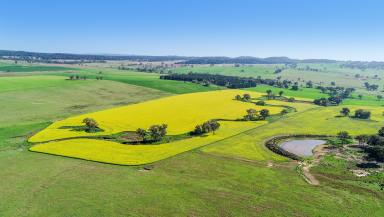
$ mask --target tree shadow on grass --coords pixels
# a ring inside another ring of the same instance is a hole
[[[101,132],[105,131],[102,129],[97,127],[90,129],[86,126],[62,126],[57,129],[70,129],[70,131],[76,131],[81,132],[81,131],[89,133],[94,133]]]

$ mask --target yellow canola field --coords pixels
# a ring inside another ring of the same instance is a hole
[[[118,143],[100,140],[88,139],[72,139],[55,142],[50,142],[36,145],[30,148],[31,151],[83,159],[93,161],[123,165],[137,165],[151,163],[160,160],[215,142],[267,123],[266,121],[250,122],[234,122],[222,121],[220,129],[216,133],[215,135],[210,134],[206,136],[192,138],[168,143],[159,145],[126,145]]]
[[[193,130],[196,125],[211,119],[235,119],[243,117],[246,113],[246,109],[253,108],[257,110],[265,109],[269,109],[271,114],[277,114],[283,109],[279,107],[257,106],[250,103],[241,102],[234,100],[235,95],[240,94],[248,93],[254,98],[261,97],[261,93],[252,92],[240,90],[220,90],[218,91],[204,92],[179,95],[154,100],[137,104],[114,108],[73,117],[63,120],[54,123],[29,139],[29,142],[42,142],[59,139],[86,136],[108,135],[118,133],[124,131],[134,131],[138,128],[142,128],[146,129],[150,126],[156,124],[168,124],[168,135],[175,135],[185,133]],[[91,134],[83,131],[74,131],[67,126],[83,126],[82,120],[88,117],[93,118],[99,123],[99,127],[105,131]]]

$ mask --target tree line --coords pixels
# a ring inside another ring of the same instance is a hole
[[[290,88],[293,90],[298,90],[299,86],[297,82],[293,82],[288,80],[281,80],[281,76],[275,79],[262,79],[259,75],[257,78],[249,77],[232,76],[215,74],[203,73],[195,73],[191,72],[186,74],[173,73],[160,76],[160,79],[169,80],[176,80],[180,81],[189,82],[209,84],[214,84],[219,86],[223,86],[229,88],[246,88],[255,87],[260,84],[279,87],[284,88]]]

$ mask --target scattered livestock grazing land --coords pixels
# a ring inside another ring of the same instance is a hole
[[[113,69],[100,63],[96,67],[71,65],[67,67],[38,64],[0,62],[0,199],[0,216],[213,216],[384,216],[384,176],[382,170],[382,163],[369,160],[363,151],[366,146],[350,137],[351,144],[340,144],[337,135],[343,130],[353,137],[361,134],[376,135],[384,124],[384,101],[377,98],[384,82],[373,76],[384,76],[382,69],[368,69],[364,70],[343,68],[336,64],[300,64],[294,69],[283,64],[242,66],[191,66],[169,69],[181,73],[202,72],[235,76],[293,79],[299,83],[299,91],[262,85],[252,88],[240,90],[189,82],[161,80],[159,73],[152,73]],[[265,146],[265,142],[277,136],[318,135],[329,136],[325,149],[299,163],[273,152]],[[305,88],[306,80],[312,80],[316,86],[321,81],[327,87],[333,80],[338,84],[356,88],[351,98],[347,98],[338,106],[318,106],[312,103],[314,99],[329,96],[314,88]],[[149,131],[152,125],[167,124],[166,134],[162,139],[154,141]],[[210,120],[216,120],[220,127],[214,131],[196,134],[196,127]],[[94,132],[85,131],[84,118],[90,118],[99,124]],[[380,84],[379,91],[364,91],[364,81]],[[358,119],[352,115],[359,109],[370,112],[370,119]],[[146,134],[137,142],[132,142],[137,136],[137,128],[146,129]],[[271,90],[276,97],[281,90],[283,97],[267,98],[267,90]],[[86,76],[86,80],[68,80],[71,75]],[[269,110],[269,115],[265,119],[260,116],[262,110]],[[341,115],[340,111],[347,106],[350,115]],[[283,67],[288,67],[277,74],[275,70]],[[293,97],[301,101],[288,101],[289,97]],[[366,77],[355,78],[356,73]],[[250,98],[245,100],[244,94],[249,94]]]

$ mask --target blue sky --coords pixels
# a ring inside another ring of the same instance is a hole
[[[277,56],[286,56],[294,58],[328,58],[344,60],[384,60],[384,1],[376,0],[262,0],[192,0],[186,1],[178,0],[112,0],[104,1],[68,0],[64,1],[46,0],[18,0],[0,0],[1,7],[0,22],[0,49],[22,50],[48,52],[94,53],[160,55],[217,56],[256,56],[260,57]]]

